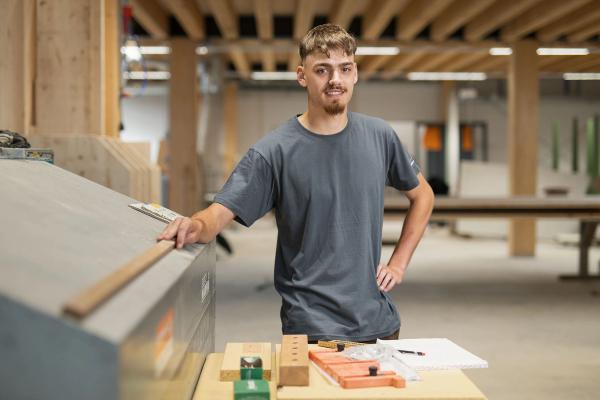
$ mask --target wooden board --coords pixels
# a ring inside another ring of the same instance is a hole
[[[243,356],[258,356],[262,359],[263,369],[263,379],[270,380],[272,375],[272,360],[271,343],[265,343],[227,343],[224,357],[220,373],[220,379],[223,381],[232,381],[240,379],[240,358]]]
[[[279,386],[309,386],[309,375],[308,342],[307,335],[285,335],[282,337],[281,352],[281,360],[279,364]]]
[[[430,371],[419,373],[423,381],[417,382],[408,382],[405,389],[399,389],[387,387],[379,388],[353,389],[345,389],[333,385],[323,377],[311,363],[309,367],[310,387],[300,387],[288,386],[277,389],[274,379],[269,383],[271,390],[271,399],[286,400],[394,400],[398,399],[413,400],[484,400],[487,398],[481,392],[460,370]],[[209,355],[203,369],[192,400],[233,400],[233,386],[231,382],[220,381],[219,377],[224,353],[214,353]],[[310,349],[314,345],[308,345]],[[279,361],[275,360],[274,365]]]

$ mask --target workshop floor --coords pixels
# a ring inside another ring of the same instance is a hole
[[[490,399],[598,399],[600,391],[600,282],[561,282],[556,278],[560,274],[576,272],[577,248],[560,246],[550,241],[538,243],[536,258],[508,258],[506,241],[494,239],[463,239],[449,236],[445,229],[428,230],[416,253],[404,282],[392,292],[402,318],[401,338],[446,337],[488,361],[490,369],[464,371]],[[225,231],[235,250],[234,256],[219,255],[217,270],[216,351],[223,351],[227,341],[264,341],[279,343],[281,336],[279,316],[280,299],[273,287],[272,278],[276,232],[271,219],[263,219],[249,229],[242,228]],[[600,251],[597,247],[591,251],[592,270],[597,273]],[[386,262],[393,248],[384,246],[383,257]]]

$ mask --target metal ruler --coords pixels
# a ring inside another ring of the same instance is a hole
[[[19,159],[30,160],[45,161],[54,164],[54,154],[53,150],[49,149],[33,148],[6,148],[0,147],[0,159]]]

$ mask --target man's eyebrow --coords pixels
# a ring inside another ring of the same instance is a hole
[[[313,66],[316,68],[317,67],[323,66],[328,67],[335,66],[335,65],[331,63],[321,62],[322,63],[317,63]],[[355,63],[351,62],[343,62],[336,65],[345,66],[352,65]]]

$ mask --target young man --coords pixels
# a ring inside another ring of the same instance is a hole
[[[283,334],[306,333],[311,341],[322,339],[339,339],[357,341],[372,341],[378,338],[397,338],[400,325],[399,315],[388,292],[401,281],[414,251],[426,227],[433,206],[433,193],[415,163],[403,148],[394,130],[382,120],[351,112],[347,110],[358,77],[354,56],[356,45],[355,39],[339,26],[325,23],[310,30],[300,43],[301,66],[297,67],[297,78],[308,94],[308,110],[302,114],[289,120],[256,143],[243,157],[210,207],[187,218],[180,218],[171,223],[157,239],[176,239],[178,249],[188,243],[210,241],[233,219],[248,227],[270,210],[275,209],[278,232],[275,266],[275,286],[282,298],[281,317]],[[384,189],[387,184],[404,192],[411,204],[397,245],[388,263],[380,265]]]

